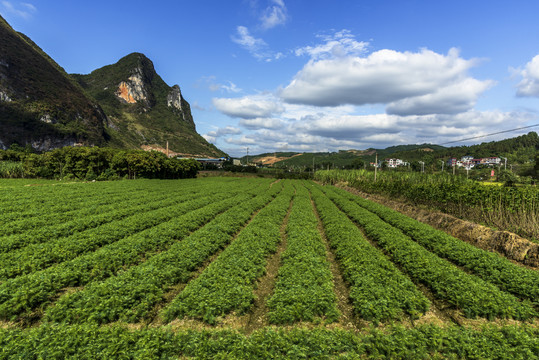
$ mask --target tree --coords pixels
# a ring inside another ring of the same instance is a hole
[[[498,181],[500,182],[504,182],[505,187],[506,186],[513,186],[518,182],[518,178],[512,171],[508,170],[500,170],[498,174]]]

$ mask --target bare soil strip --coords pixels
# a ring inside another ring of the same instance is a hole
[[[290,203],[288,210],[280,229],[281,241],[275,253],[269,257],[266,268],[266,273],[258,282],[257,287],[255,290],[255,300],[251,310],[247,315],[242,317],[243,322],[240,320],[245,333],[250,334],[254,331],[262,328],[268,325],[267,315],[269,310],[267,306],[267,300],[273,292],[277,278],[278,271],[281,264],[281,255],[287,247],[287,241],[286,230],[293,202],[293,199]]]
[[[277,179],[270,184],[270,188],[275,184],[281,181],[281,179]]]
[[[327,257],[333,277],[334,289],[338,302],[337,307],[341,314],[339,321],[340,327],[350,330],[355,330],[364,328],[368,326],[369,322],[359,319],[354,313],[354,308],[350,300],[348,287],[342,276],[341,271],[333,253],[330,248],[328,240],[318,212],[312,198],[311,200],[313,210],[318,221],[318,229],[321,235],[324,244],[326,248]]]
[[[354,194],[376,202],[400,212],[405,215],[427,224],[452,236],[485,250],[497,252],[517,264],[535,269],[539,269],[539,244],[532,242],[513,233],[506,231],[499,231],[471,222],[459,219],[453,216],[438,211],[428,210],[405,203],[403,203],[386,198],[380,195],[364,193],[354,188],[341,184],[337,186],[346,190]]]

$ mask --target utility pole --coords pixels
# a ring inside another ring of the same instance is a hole
[[[169,157],[169,143],[167,140],[166,145],[166,155],[168,159]]]
[[[507,164],[507,158],[505,157],[500,157],[504,159],[504,170],[506,170]]]
[[[377,156],[377,152],[374,154],[376,154],[375,159],[375,169],[374,182],[378,181],[377,180],[377,171],[378,163]]]
[[[246,164],[248,167],[249,163],[249,158],[248,160],[249,154],[249,147],[247,147],[246,150]]]

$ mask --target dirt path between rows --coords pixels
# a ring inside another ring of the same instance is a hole
[[[458,238],[484,250],[495,251],[515,262],[534,268],[539,268],[539,244],[530,241],[511,232],[494,230],[488,227],[460,219],[455,217],[438,211],[428,210],[409,204],[399,202],[380,195],[365,193],[344,184],[337,184],[336,186],[357,195],[384,205],[410,217],[441,230],[454,237]]]
[[[267,301],[273,292],[274,290],[280,265],[281,265],[281,256],[287,246],[287,239],[286,230],[292,207],[293,199],[290,204],[286,215],[281,226],[280,231],[281,241],[278,246],[276,252],[269,257],[267,261],[265,275],[258,281],[258,285],[255,291],[255,299],[252,310],[247,315],[245,318],[244,332],[247,334],[251,334],[255,330],[260,329],[268,325],[268,314],[269,310],[267,306]]]
[[[349,288],[346,284],[339,266],[334,254],[331,249],[319,214],[312,198],[311,201],[314,213],[318,221],[318,230],[321,236],[323,242],[326,249],[326,253],[331,272],[333,277],[334,289],[337,299],[337,307],[341,314],[339,319],[339,323],[342,328],[354,330],[365,328],[368,326],[368,322],[359,319],[354,313],[354,307],[350,300],[350,293]]]

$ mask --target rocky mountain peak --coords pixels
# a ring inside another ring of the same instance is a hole
[[[120,101],[130,104],[142,103],[145,112],[154,105],[155,101],[151,91],[152,82],[157,75],[154,67],[152,61],[143,54],[139,53],[132,53],[121,59],[117,64],[119,67],[128,69],[124,79],[117,84],[115,94]]]

